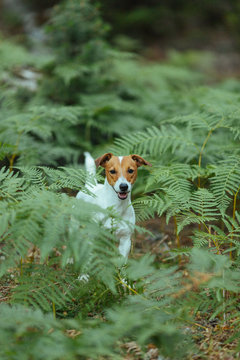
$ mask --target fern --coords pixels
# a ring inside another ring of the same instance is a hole
[[[167,219],[177,214],[188,207],[191,194],[194,188],[191,179],[193,179],[197,176],[197,172],[195,168],[188,165],[174,164],[171,166],[160,166],[155,168],[151,174],[147,182],[146,190],[151,191],[154,189],[157,192],[152,196],[137,200],[134,204],[138,213],[141,205],[142,209],[142,212],[147,215],[155,212],[160,216],[166,212],[167,214]]]
[[[17,174],[15,174],[4,167],[0,170],[0,192],[1,200],[9,201],[10,202],[15,201],[13,202],[18,202],[18,198],[22,197],[21,196],[21,192],[25,190],[26,190],[26,186],[24,186],[24,179],[20,178],[19,178]]]
[[[169,206],[170,205],[166,204],[162,198],[156,194],[152,196],[140,198],[134,201],[134,207],[138,222],[139,221],[141,221],[149,219],[149,218],[153,217],[156,212],[158,215],[162,215],[162,214]]]
[[[70,290],[72,290],[74,286],[79,285],[73,277],[65,269],[64,274],[61,274],[62,270],[58,268],[56,272],[56,265],[50,263],[46,264],[36,264],[32,263],[22,264],[20,269],[20,275],[18,278],[20,285],[13,290],[11,298],[11,302],[15,304],[20,303],[36,308],[40,308],[46,312],[51,312],[53,304],[55,305],[57,309],[62,307],[66,302],[71,300]]]
[[[238,193],[240,184],[239,183],[239,178],[240,174],[239,169],[239,161],[240,161],[239,157],[234,157],[232,156],[222,161],[216,166],[215,171],[215,176],[211,178],[211,184],[212,190],[218,202],[218,206],[222,213],[226,213],[225,212],[233,196]]]
[[[146,129],[147,131],[128,135],[123,138],[116,140],[116,146],[118,150],[118,154],[132,153],[136,152],[144,154],[149,154],[153,156],[158,156],[162,153],[170,149],[173,153],[177,149],[181,150],[182,146],[188,146],[191,153],[196,151],[196,145],[191,139],[191,133],[189,129],[186,129],[184,135],[179,129],[172,125],[173,126],[167,127],[163,127],[159,129],[155,127]],[[189,141],[186,140],[189,139]]]

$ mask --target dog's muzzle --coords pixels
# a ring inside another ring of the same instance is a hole
[[[118,198],[122,200],[125,200],[128,196],[128,192],[118,192],[117,195],[118,193]]]
[[[128,194],[128,184],[127,184],[123,182],[119,185],[120,192],[118,192],[118,198],[122,200],[125,200],[127,198]]]
[[[119,192],[115,190],[114,186],[112,186],[113,189],[118,196],[119,199],[123,200],[127,199],[128,195],[130,191],[121,191]]]

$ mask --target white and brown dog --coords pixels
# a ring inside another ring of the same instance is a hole
[[[101,166],[105,168],[106,176],[104,184],[95,183],[95,185],[87,185],[87,187],[93,195],[93,196],[84,193],[80,191],[77,195],[77,198],[97,205],[104,209],[109,207],[113,207],[123,219],[130,224],[135,225],[135,215],[133,207],[131,204],[131,189],[137,177],[137,168],[143,165],[153,166],[150,163],[138,155],[120,156],[115,156],[111,153],[107,153],[94,160],[89,153],[85,153],[85,165],[86,169],[90,174],[95,175],[96,171],[96,167]],[[117,227],[116,231],[116,235],[119,240],[119,250],[120,254],[127,258],[131,247],[131,241],[132,227],[126,223],[121,222]],[[108,219],[104,225],[108,228],[112,228],[111,219]]]

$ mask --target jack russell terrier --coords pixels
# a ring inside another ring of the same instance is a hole
[[[85,165],[86,169],[90,174],[95,175],[97,167],[101,166],[105,168],[106,177],[104,184],[100,184],[95,181],[95,185],[86,185],[86,186],[94,196],[92,196],[79,191],[76,197],[83,200],[97,205],[104,209],[112,207],[117,211],[119,215],[131,225],[135,225],[135,215],[133,207],[131,204],[131,189],[137,177],[137,168],[143,165],[153,166],[139,155],[119,156],[115,156],[111,153],[107,153],[94,160],[89,153],[85,153]],[[120,222],[117,227],[116,231],[116,235],[119,240],[119,250],[120,254],[127,258],[131,247],[131,240],[132,228],[126,223]],[[112,222],[109,218],[104,225],[108,228],[112,228]]]

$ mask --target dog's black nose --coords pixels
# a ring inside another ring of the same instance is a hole
[[[126,192],[128,189],[128,185],[125,183],[121,183],[119,186],[119,187],[122,192]]]

